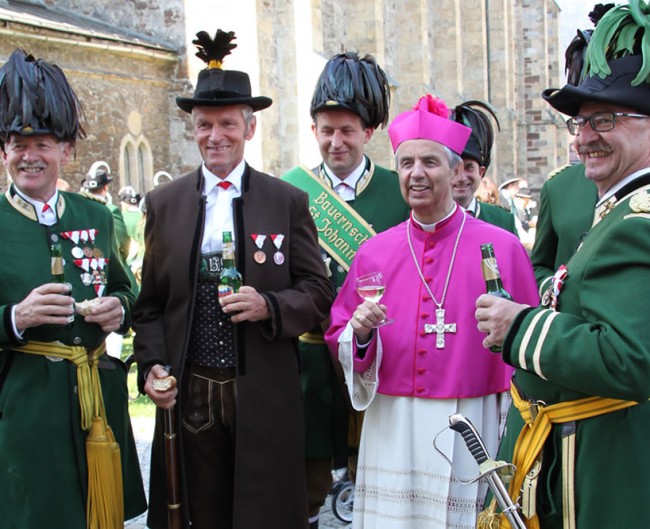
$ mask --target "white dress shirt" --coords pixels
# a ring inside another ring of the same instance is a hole
[[[334,191],[345,201],[353,201],[356,197],[356,186],[358,182],[363,175],[366,165],[366,159],[364,155],[360,164],[343,180],[336,176],[330,168],[323,162],[323,167],[327,175],[332,182]]]
[[[246,162],[242,160],[225,179],[221,179],[209,171],[203,163],[202,167],[204,178],[204,186],[203,193],[206,197],[205,225],[201,249],[202,253],[218,252],[222,251],[223,231],[229,231],[233,233],[233,245],[235,241],[232,203],[233,199],[241,196],[242,190],[242,179]],[[224,180],[231,184],[229,188],[223,189],[217,185]]]

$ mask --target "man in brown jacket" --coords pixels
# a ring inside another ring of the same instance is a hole
[[[152,453],[149,528],[167,528],[167,508],[163,427],[163,410],[173,408],[177,419],[180,448],[181,507],[184,527],[249,529],[253,528],[302,529],[307,527],[302,406],[296,338],[326,318],[334,295],[320,255],[315,227],[308,210],[306,194],[291,185],[250,168],[244,160],[245,142],[253,137],[256,125],[254,112],[268,107],[273,102],[267,97],[251,97],[250,83],[246,73],[222,70],[221,62],[232,47],[233,34],[218,31],[214,41],[204,32],[197,34],[198,56],[210,65],[200,73],[193,98],[177,97],[178,107],[192,115],[195,137],[204,161],[200,168],[150,192],[146,199],[145,253],[141,293],[135,310],[135,354],[138,362],[140,387],[159,407]],[[236,266],[244,278],[240,291],[218,301],[217,288],[222,261],[222,232],[234,232]],[[170,371],[178,380],[177,388],[166,391],[154,390],[153,381],[167,376]]]

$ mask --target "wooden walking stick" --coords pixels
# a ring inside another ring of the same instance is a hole
[[[175,412],[174,408],[164,410],[164,426],[165,448],[168,492],[167,496],[168,506],[168,515],[169,529],[182,529],[181,509],[180,490],[177,459],[177,440]]]
[[[177,437],[175,410],[173,406],[172,408],[163,410],[163,422],[167,480],[167,491],[168,525],[169,529],[182,529],[182,520],[179,477],[178,470]],[[176,379],[172,375],[164,378],[155,379],[153,383],[154,387],[157,391],[166,391],[170,390],[176,386]],[[166,366],[167,373],[171,371],[171,366]]]

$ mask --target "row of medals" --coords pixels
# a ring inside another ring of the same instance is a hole
[[[277,250],[273,256],[273,260],[276,265],[282,265],[286,259],[280,249],[285,237],[281,234],[275,234],[268,236],[264,234],[251,234],[250,236],[257,248],[253,255],[253,258],[256,263],[261,265],[265,263],[267,258],[266,253],[261,249],[265,241],[269,236]]]
[[[76,245],[71,251],[72,257],[76,259],[101,259],[105,256],[99,248],[88,245],[81,247]],[[106,284],[106,276],[104,270],[95,269],[93,273],[84,271],[80,276],[82,284],[86,286],[93,284]]]
[[[267,257],[265,252],[261,250],[257,250],[253,255],[254,261],[258,264],[265,264]],[[283,253],[278,250],[274,253],[273,258],[275,265],[282,265],[284,262],[284,257]]]
[[[104,259],[104,252],[90,244],[86,244],[82,246],[75,245],[70,252],[75,259]],[[97,268],[91,272],[87,272],[84,270],[80,276],[82,284],[87,287],[93,284],[106,285],[106,272]],[[58,235],[55,241],[53,236],[52,238],[53,242],[58,242]]]

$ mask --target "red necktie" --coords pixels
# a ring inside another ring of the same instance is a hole
[[[218,183],[217,186],[223,189],[227,189],[232,185],[231,182],[226,181],[222,181]]]
[[[49,204],[46,203],[43,207],[42,211],[42,215],[43,214],[49,210],[50,208]]]

